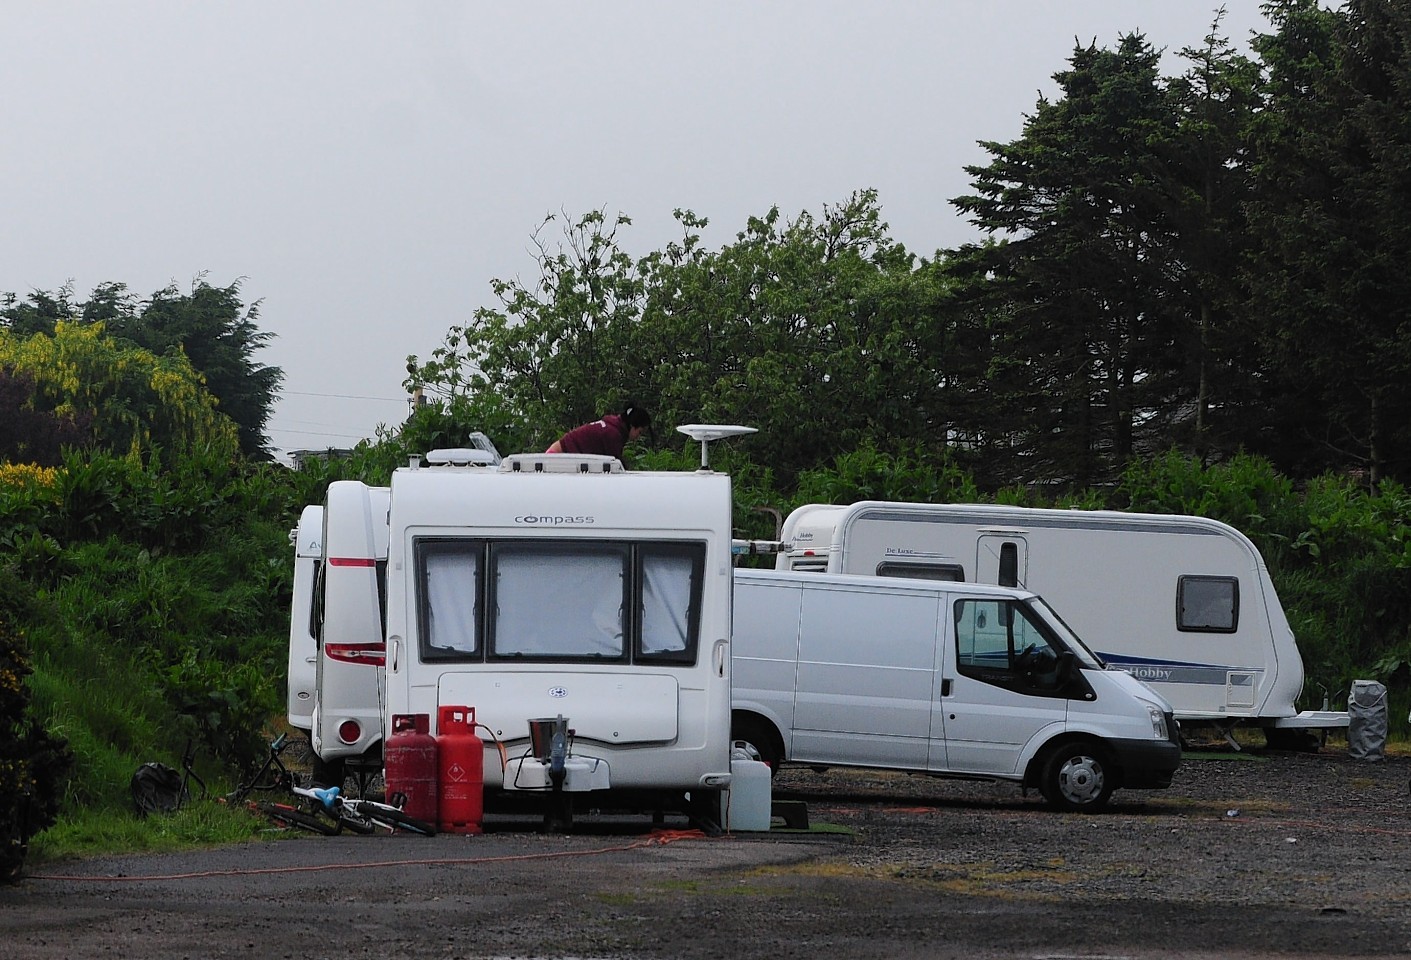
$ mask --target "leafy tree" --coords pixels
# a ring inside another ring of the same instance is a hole
[[[12,335],[21,337],[36,333],[52,335],[56,323],[61,320],[73,320],[76,314],[71,283],[67,284],[54,294],[34,290],[25,301],[20,301],[15,293],[0,294],[0,328],[8,329]]]
[[[85,320],[105,322],[110,335],[126,338],[160,356],[182,352],[204,379],[206,389],[218,400],[220,412],[238,424],[241,451],[247,456],[270,460],[265,431],[283,375],[282,369],[257,363],[254,356],[275,334],[257,328],[260,302],[242,305],[238,280],[225,287],[214,287],[201,278],[188,294],[181,294],[174,284],[153,293],[141,310],[132,309],[122,284],[100,285],[85,308]]]
[[[1107,478],[1137,450],[1138,431],[1160,435],[1182,408],[1173,360],[1180,331],[1169,305],[1172,224],[1168,189],[1154,147],[1173,142],[1178,124],[1157,74],[1159,55],[1138,33],[1121,38],[1115,50],[1076,47],[1067,70],[1054,74],[1064,96],[1053,103],[1042,97],[1018,141],[982,144],[995,159],[988,166],[968,166],[976,193],[953,201],[979,228],[1013,238],[987,248],[962,248],[962,257],[1000,287],[1007,310],[991,312],[989,319],[1009,411],[1022,415],[999,428],[1018,432],[1017,445],[1030,475],[1061,477],[1080,485]],[[995,291],[971,290],[993,300]]]
[[[863,191],[817,217],[805,213],[786,221],[776,209],[750,221],[732,245],[706,252],[699,238],[706,221],[687,211],[677,211],[683,238],[635,262],[618,246],[617,231],[630,221],[590,214],[570,226],[556,250],[539,240],[541,281],[532,289],[515,282],[496,282],[504,310],[480,310],[471,324],[453,329],[425,364],[409,357],[409,388],[421,386],[440,398],[464,398],[469,407],[519,437],[538,436],[544,446],[567,427],[619,406],[629,395],[649,405],[659,424],[728,420],[754,424],[769,436],[769,463],[784,476],[820,463],[866,439],[884,448],[931,435],[944,445],[943,380],[937,366],[947,359],[944,276],[930,265],[917,266],[910,254],[888,237],[874,191]],[[685,443],[663,431],[663,443]]]
[[[30,714],[30,694],[26,681],[32,670],[24,637],[8,610],[0,610],[0,884],[18,880],[30,838],[56,821],[63,785],[73,760],[66,742],[45,730]],[[22,588],[6,570],[4,574],[7,609],[12,606]]]
[[[611,219],[596,210],[564,225],[562,241],[554,245],[543,234],[560,217],[547,217],[533,236],[540,277],[531,287],[517,280],[491,282],[502,309],[478,308],[471,323],[451,328],[444,342],[424,364],[415,356],[408,357],[408,390],[425,389],[433,398],[470,400],[482,409],[494,408],[494,420],[509,419],[507,412],[513,409],[517,435],[538,435],[541,449],[568,428],[618,406],[640,382],[626,370],[621,348],[639,318],[643,287],[629,256],[618,246],[617,231],[632,222],[623,214]]]
[[[237,451],[236,425],[217,411],[215,401],[205,390],[200,377],[181,352],[160,357],[106,336],[101,322],[85,326],[59,320],[51,337],[40,332],[23,339],[0,329],[0,365],[22,374],[35,385],[28,408],[64,419],[91,417],[89,429],[93,444],[120,453],[180,452],[202,447],[232,457]]]
[[[35,392],[33,376],[0,366],[0,434],[0,461],[55,466],[61,461],[63,448],[67,446],[78,447],[87,442],[91,418],[88,414],[63,416],[50,411],[36,410],[30,405]]]
[[[258,329],[259,302],[244,307],[240,298],[239,280],[225,287],[215,287],[199,278],[189,294],[181,294],[174,284],[155,292],[146,302],[138,299],[121,283],[101,283],[86,302],[75,303],[70,285],[53,294],[36,290],[22,303],[13,293],[0,297],[0,327],[19,339],[37,333],[53,337],[60,323],[76,326],[100,325],[111,337],[122,338],[161,358],[180,354],[200,376],[205,389],[219,402],[219,411],[237,424],[240,447],[246,456],[267,460],[271,459],[264,434],[283,375],[281,368],[258,364],[254,356],[274,335]]]
[[[1411,9],[1390,0],[1351,0],[1341,12],[1324,9],[1312,0],[1280,0],[1265,9],[1277,32],[1255,40],[1267,73],[1263,91],[1268,102],[1255,139],[1250,226],[1260,246],[1248,265],[1249,313],[1264,319],[1263,337],[1286,416],[1283,433],[1292,440],[1277,450],[1281,463],[1304,473],[1349,462],[1364,467],[1372,482],[1411,470],[1411,430],[1406,413],[1411,406],[1411,279],[1405,265],[1411,258],[1411,187],[1404,174],[1411,161]]]
[[[1240,306],[1245,297],[1238,266],[1250,250],[1244,212],[1248,195],[1248,135],[1258,109],[1258,64],[1236,53],[1220,31],[1224,10],[1219,10],[1202,45],[1179,51],[1189,65],[1185,73],[1169,82],[1167,90],[1178,121],[1173,138],[1156,146],[1170,205],[1171,249],[1165,268],[1172,282],[1171,308],[1179,329],[1172,360],[1181,368],[1180,400],[1192,410],[1189,420],[1172,424],[1171,441],[1202,459],[1224,459],[1258,436],[1265,422],[1267,379],[1252,341],[1259,336],[1244,320]]]

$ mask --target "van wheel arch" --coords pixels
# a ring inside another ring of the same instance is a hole
[[[1024,783],[1036,787],[1050,806],[1065,812],[1096,812],[1105,808],[1114,790],[1120,786],[1121,776],[1113,751],[1099,739],[1091,737],[1067,737],[1045,746],[1029,764]]]
[[[731,732],[731,742],[742,741],[757,752],[760,760],[766,763],[771,769],[771,774],[777,774],[784,757],[784,746],[782,737],[773,723],[767,719],[755,713],[739,711],[732,713]]]

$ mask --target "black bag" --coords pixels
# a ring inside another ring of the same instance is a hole
[[[158,762],[149,762],[141,765],[132,777],[130,786],[134,806],[138,815],[144,817],[151,813],[169,813],[178,810],[185,799],[185,788],[181,774],[173,768]]]

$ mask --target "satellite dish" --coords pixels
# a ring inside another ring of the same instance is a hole
[[[758,428],[739,425],[709,424],[688,424],[676,427],[678,431],[701,443],[701,470],[708,470],[708,446],[711,441],[756,433]]]

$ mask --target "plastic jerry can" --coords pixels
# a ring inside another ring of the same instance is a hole
[[[772,790],[772,774],[768,765],[760,761],[749,759],[740,752],[731,758],[731,784],[725,793],[725,830],[769,832],[771,826]]]

